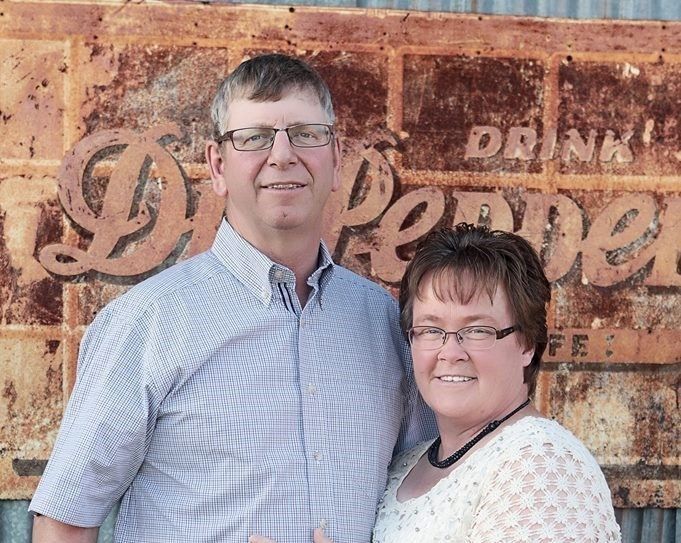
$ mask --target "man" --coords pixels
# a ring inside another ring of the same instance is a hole
[[[30,508],[35,512],[34,541],[95,541],[98,528],[118,499],[122,497],[114,538],[119,542],[245,542],[250,534],[261,534],[283,543],[309,542],[316,527],[347,542],[368,542],[392,453],[435,433],[433,425],[414,389],[395,301],[380,287],[335,264],[320,238],[325,201],[340,185],[340,145],[333,128],[334,116],[328,88],[319,75],[302,61],[281,55],[264,55],[243,63],[222,83],[211,109],[217,137],[205,149],[215,192],[226,199],[226,215],[211,250],[146,280],[101,310],[82,341],[76,384],[50,461]]]

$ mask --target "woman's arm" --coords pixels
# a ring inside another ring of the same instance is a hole
[[[527,540],[538,543],[573,542],[595,541],[611,543],[619,542],[621,538],[614,516],[610,493],[604,478],[594,459],[579,449],[571,450],[563,446],[546,443],[522,448],[513,459],[502,464],[496,474],[482,490],[482,497],[466,542],[473,543],[490,543]]]

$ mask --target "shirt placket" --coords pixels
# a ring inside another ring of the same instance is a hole
[[[322,318],[317,297],[319,292],[315,290],[299,316],[299,372],[304,446],[308,476],[311,522],[313,526],[323,528],[327,533],[332,526],[333,516],[333,506],[328,498],[330,489],[334,486],[330,478],[331,462],[329,445],[330,441],[324,398],[325,391],[320,379],[318,365],[326,363],[323,352],[319,350],[319,328],[316,324],[317,319]]]

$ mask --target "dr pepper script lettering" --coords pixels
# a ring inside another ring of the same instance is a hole
[[[201,200],[196,215],[189,216],[191,189],[182,168],[161,143],[180,136],[180,129],[175,125],[162,125],[137,134],[129,130],[111,130],[98,132],[80,141],[64,158],[58,176],[58,196],[63,209],[76,226],[92,235],[87,250],[64,244],[48,245],[39,251],[39,262],[49,271],[57,275],[70,276],[82,274],[91,270],[112,276],[136,276],[153,270],[176,251],[180,239],[193,231],[194,239],[193,254],[210,245],[221,212],[210,199]],[[123,148],[103,189],[97,190],[95,168],[98,162],[105,162]],[[205,229],[206,221],[195,223],[196,218],[209,219],[219,214],[213,228]]]
[[[368,255],[370,275],[390,284],[400,280],[407,262],[401,250],[435,227],[462,222],[485,222],[495,228],[515,231],[529,239],[543,257],[548,278],[554,282],[569,273],[581,252],[582,281],[603,287],[623,282],[653,262],[642,281],[645,286],[681,286],[679,263],[681,231],[681,196],[627,191],[611,200],[592,217],[577,202],[564,194],[521,191],[518,201],[512,206],[503,190],[485,186],[481,191],[465,191],[427,184],[399,187],[388,157],[398,143],[392,134],[376,133],[370,141],[344,141],[343,189],[333,195],[328,209],[325,239],[340,261],[350,261],[358,255]],[[101,131],[81,140],[64,158],[58,177],[58,194],[62,207],[79,232],[85,230],[92,236],[80,246],[53,244],[40,248],[39,261],[46,270],[61,276],[73,276],[95,271],[110,276],[134,276],[150,272],[178,252],[178,245],[191,236],[191,255],[209,247],[221,216],[222,203],[206,191],[196,196],[182,168],[164,145],[165,139],[180,137],[179,127],[165,124],[138,134],[128,130]],[[627,133],[617,140],[608,129],[598,152],[593,148],[591,135],[583,142],[572,128],[558,150],[556,134],[548,134],[541,145],[533,129],[518,127],[510,130],[505,139],[496,127],[473,127],[464,153],[468,157],[488,158],[503,148],[508,160],[568,158],[630,161],[634,159],[627,142],[632,135]],[[95,182],[95,172],[100,163],[109,165],[110,174],[98,190],[85,190]],[[362,236],[353,234],[362,227]]]

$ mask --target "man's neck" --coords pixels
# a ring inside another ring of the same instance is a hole
[[[308,298],[311,290],[307,283],[309,276],[317,269],[321,236],[321,230],[310,229],[302,233],[298,231],[273,231],[267,236],[257,236],[242,232],[232,225],[239,234],[257,249],[273,261],[286,267],[294,273],[296,280],[296,293],[303,308]]]

